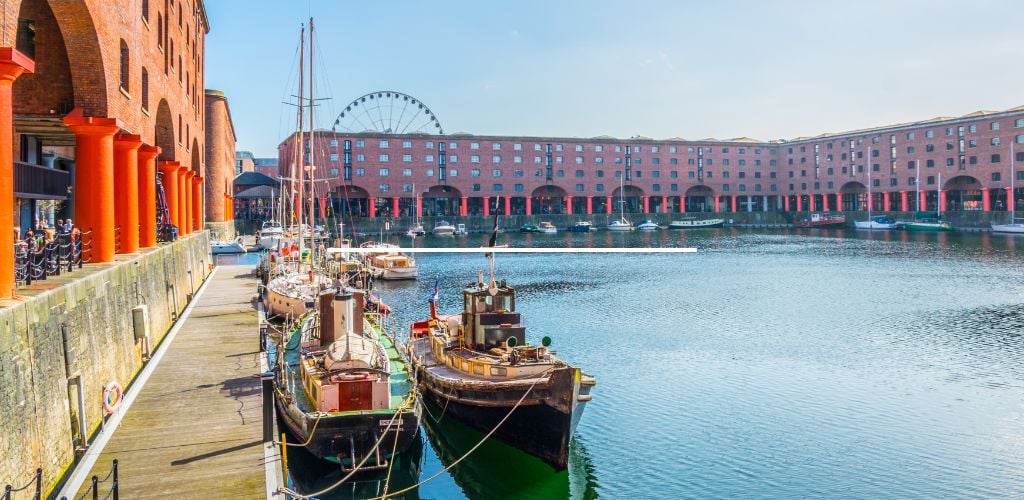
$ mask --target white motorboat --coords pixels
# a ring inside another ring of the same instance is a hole
[[[436,236],[452,236],[454,233],[456,228],[452,224],[444,220],[440,220],[435,226],[432,231],[432,234]]]
[[[645,219],[636,226],[636,229],[640,231],[649,231],[656,230],[662,228],[658,224],[648,219]]]
[[[627,220],[624,217],[617,220],[610,222],[607,226],[608,231],[631,231],[634,229],[632,224]]]
[[[669,229],[685,229],[706,228],[721,227],[724,223],[724,219],[697,219],[693,217],[689,217],[679,220],[673,220],[668,226]]]
[[[538,224],[539,231],[544,234],[557,234],[557,229],[551,222],[543,221]]]
[[[268,316],[298,318],[314,308],[316,297],[321,291],[337,285],[333,279],[317,272],[299,274],[295,272],[283,274],[271,279],[266,286],[267,291],[265,299],[265,304]]]
[[[459,236],[463,236],[468,235],[468,232],[465,224],[461,223],[458,223],[455,230],[453,235]]]
[[[284,232],[283,228],[279,222],[273,221],[265,221],[257,234],[256,241],[256,246],[263,249],[276,249]]]
[[[240,236],[233,241],[215,241],[211,242],[211,254],[229,254],[248,253],[242,242],[243,238]]]
[[[877,216],[865,221],[855,221],[854,224],[857,229],[881,229],[883,230],[896,229],[898,223],[893,219],[886,216]]]

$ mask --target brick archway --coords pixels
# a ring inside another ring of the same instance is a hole
[[[156,142],[156,146],[161,148],[159,159],[163,161],[174,161],[176,154],[174,123],[169,105],[165,99],[161,99],[157,107],[154,136]]]

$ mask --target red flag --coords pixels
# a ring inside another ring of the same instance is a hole
[[[321,218],[326,218],[326,199],[324,198],[320,198],[319,200],[320,206],[320,210]]]

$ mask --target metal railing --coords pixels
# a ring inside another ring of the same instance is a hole
[[[22,487],[16,488],[9,484],[6,485],[2,496],[0,496],[0,500],[12,500],[12,494],[18,492],[26,490],[33,485],[35,489],[32,499],[37,500],[41,499],[42,487],[41,481],[43,472],[42,468],[37,468],[34,478]]]
[[[91,231],[73,234],[65,233],[56,235],[52,240],[43,242],[21,241],[15,244],[14,248],[15,262],[15,277],[16,285],[31,285],[33,281],[44,280],[52,276],[58,276],[63,272],[72,272],[76,265],[80,270],[84,263],[89,261],[82,256],[90,252],[92,239]]]
[[[114,459],[112,463],[112,468],[104,479],[100,480],[97,475],[93,475],[89,487],[75,500],[83,500],[91,494],[92,500],[100,500],[99,493],[100,485],[112,481],[110,488],[107,493],[103,496],[104,500],[108,499],[119,500],[119,494],[118,460]],[[68,500],[68,497],[62,495],[61,500]]]

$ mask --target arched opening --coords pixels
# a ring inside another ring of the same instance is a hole
[[[865,185],[857,181],[851,181],[844,184],[841,188],[839,194],[841,198],[835,209],[845,211],[857,211],[866,210],[867,194],[867,189]]]
[[[174,125],[171,111],[169,105],[165,99],[161,99],[157,107],[157,111],[155,123],[155,131],[154,135],[157,146],[161,148],[158,159],[164,161],[175,161],[176,151],[174,133]]]
[[[558,214],[562,214],[566,213],[566,206],[565,202],[567,194],[566,190],[558,186],[552,185],[544,185],[533,190],[531,194],[531,213],[539,215]]]
[[[940,188],[944,190],[945,205],[941,208],[945,211],[980,211],[984,209],[985,205],[983,196],[982,185],[975,177],[964,175],[951,178]],[[936,193],[932,192],[928,198],[929,202],[929,206],[938,206],[933,204],[932,198]]]
[[[126,92],[130,92],[130,85],[129,81],[130,69],[130,53],[126,42],[121,38],[120,43],[119,79],[120,87]]]
[[[710,187],[703,185],[697,185],[686,190],[684,203],[686,212],[714,212],[714,204],[713,202],[714,192]]]
[[[369,194],[367,190],[357,186],[343,185],[337,187],[330,201],[331,215],[344,221],[351,217],[364,217],[369,215]]]
[[[617,212],[621,211],[625,213],[643,213],[643,207],[642,198],[644,194],[643,190],[636,186],[631,185],[627,185],[622,188],[615,188],[612,193],[613,203],[613,210]]]
[[[461,199],[462,195],[460,191],[454,187],[446,185],[435,185],[423,192],[422,199],[424,216],[449,216],[454,217],[460,215],[461,207]]]

